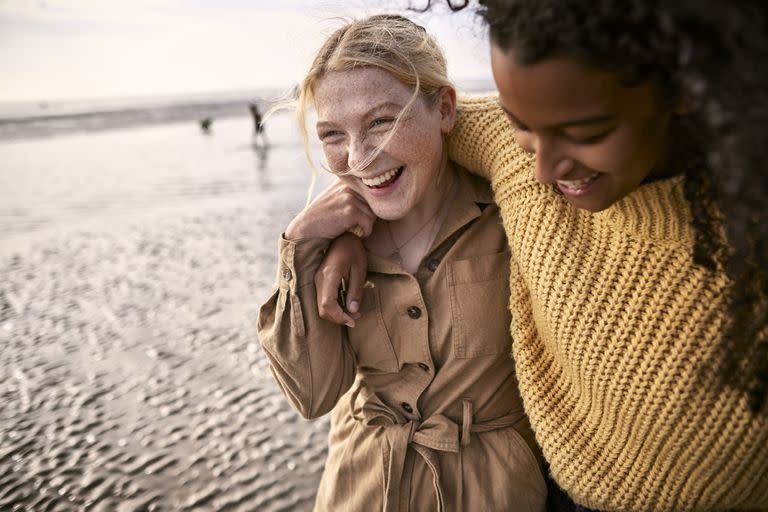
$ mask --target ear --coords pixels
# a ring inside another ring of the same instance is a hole
[[[457,102],[456,97],[456,92],[454,88],[449,86],[444,86],[439,90],[437,107],[438,106],[441,118],[441,131],[444,133],[449,133],[455,125],[456,119],[456,106]]]

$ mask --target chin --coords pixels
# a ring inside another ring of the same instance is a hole
[[[376,216],[381,219],[389,221],[399,220],[406,216],[412,209],[413,205],[399,201],[382,201],[376,202],[369,199],[369,205]]]
[[[383,207],[370,206],[373,212],[377,218],[388,221],[393,221],[398,220],[404,217],[407,212],[400,209]]]
[[[606,200],[600,201],[578,202],[573,201],[568,199],[569,204],[575,208],[591,212],[592,213],[597,213],[602,211],[608,208],[613,205],[617,201]]]

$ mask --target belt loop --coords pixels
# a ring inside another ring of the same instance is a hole
[[[414,435],[417,430],[419,426],[419,425],[416,420],[410,420],[410,429],[408,437],[408,444],[409,444],[413,441]]]
[[[473,414],[472,401],[468,399],[462,399],[463,413],[462,418],[462,422],[461,445],[467,446],[470,442],[470,435],[473,419]]]
[[[361,386],[355,384],[355,387],[351,393],[349,393],[349,401],[350,413],[353,418],[354,419],[359,422],[363,422],[363,417],[355,415],[355,407],[358,396],[361,390]]]

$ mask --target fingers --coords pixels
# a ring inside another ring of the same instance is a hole
[[[352,189],[348,189],[340,193],[346,195],[343,214],[345,219],[353,222],[352,227],[358,226],[362,229],[354,233],[363,239],[371,234],[376,217],[375,214],[365,200]]]
[[[372,231],[376,216],[365,202],[358,199],[350,195],[342,207],[341,216],[345,225],[349,225],[345,230],[359,226],[361,231],[354,233],[363,238],[369,236]]]
[[[358,237],[363,237],[365,233],[363,228],[359,225],[356,225],[351,228],[348,231]]]
[[[359,310],[367,268],[367,256],[362,241],[351,233],[345,233],[332,242],[314,278],[316,290],[319,316],[324,319],[335,323],[354,327],[356,319],[360,317]],[[339,301],[339,291],[342,286],[342,279],[346,279],[346,286],[342,302]]]
[[[360,305],[363,291],[363,287],[366,275],[365,265],[361,266],[353,263],[349,271],[349,275],[346,296],[346,307],[349,313],[359,315]]]
[[[341,325],[346,325],[353,328],[355,324],[355,318],[343,309],[339,301],[339,291],[342,281],[342,273],[338,267],[334,266],[322,266],[315,275],[315,283],[319,316],[323,319]]]
[[[344,184],[337,183],[327,189],[295,218],[291,222],[285,232],[286,238],[291,239],[320,237],[327,238],[334,238],[356,226],[360,226],[359,235],[363,237],[369,236],[372,231],[376,217],[367,202],[356,192]]]
[[[346,234],[335,241],[333,245],[337,252],[343,253],[344,257],[341,264],[346,265],[345,271],[347,279],[346,304],[346,308],[349,313],[359,315],[360,306],[367,269],[367,254],[362,242],[359,238]]]
[[[344,206],[351,206],[356,207],[359,212],[375,220],[375,215],[365,199],[365,197],[356,190],[342,181],[338,181],[332,186],[327,189],[326,193],[336,201],[340,203]]]
[[[350,233],[360,238],[367,238],[372,232],[374,224],[376,219],[365,216],[360,216],[356,218],[356,222],[345,230]]]
[[[363,196],[353,189],[347,186],[344,191],[352,196],[357,199],[358,203],[357,203],[360,208],[362,212],[372,217],[376,217],[374,213]]]

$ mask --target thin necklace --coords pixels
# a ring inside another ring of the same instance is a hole
[[[453,189],[453,181],[445,196],[446,200],[444,201],[442,206],[437,208],[427,221],[414,233],[404,242],[398,245],[395,240],[391,228],[390,222],[386,223],[389,236],[392,244],[395,249],[388,257],[393,258],[401,265],[403,264],[400,251],[430,224],[434,226],[438,218],[438,214],[444,211],[446,208],[450,198],[450,194]],[[433,230],[426,244],[430,244],[436,235],[436,230]]]
[[[394,251],[390,254],[390,258],[395,258],[398,263],[402,265],[402,259],[400,251],[414,239],[421,232],[436,219],[437,215],[441,210],[441,208],[437,208],[436,210],[428,220],[402,244],[398,245],[395,240],[392,232],[390,222],[386,222],[389,237],[394,248]]]

